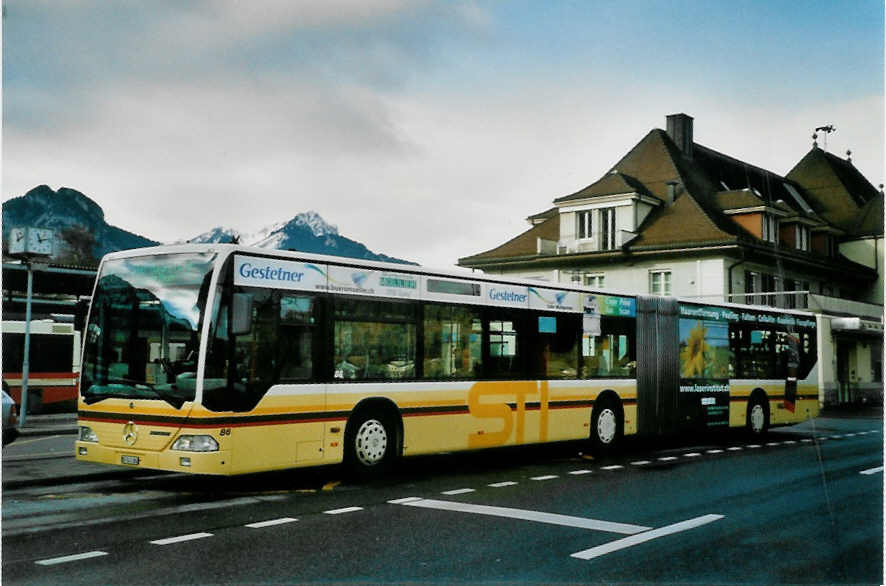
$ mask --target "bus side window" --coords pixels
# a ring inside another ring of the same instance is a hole
[[[424,311],[424,340],[423,377],[429,379],[470,378],[480,372],[482,357],[482,328],[479,308],[428,304]]]
[[[582,335],[582,378],[630,378],[636,376],[636,339],[633,320],[604,316],[601,320],[601,336]]]

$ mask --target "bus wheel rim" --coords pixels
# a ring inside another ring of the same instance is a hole
[[[762,405],[756,403],[751,410],[751,416],[750,418],[752,431],[759,432],[763,430],[765,419],[765,414]]]
[[[606,407],[599,415],[597,421],[597,434],[600,441],[604,444],[609,444],[613,441],[616,434],[616,417],[614,412],[610,409]]]
[[[386,452],[388,440],[387,433],[382,423],[375,419],[371,419],[364,422],[357,431],[355,439],[355,452],[360,463],[367,466],[372,466],[377,464],[382,461]]]

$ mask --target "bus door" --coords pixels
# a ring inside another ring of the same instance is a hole
[[[637,365],[638,431],[642,434],[665,434],[675,432],[679,424],[678,392],[679,388],[678,306],[675,298],[645,296],[637,296]]]

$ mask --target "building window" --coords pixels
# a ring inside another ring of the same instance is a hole
[[[836,256],[836,241],[834,237],[830,235],[825,235],[825,244],[826,254],[828,257],[832,257]]]
[[[764,214],[762,221],[762,240],[767,242],[778,243],[778,222],[775,216]]]
[[[605,288],[605,275],[601,273],[594,274],[584,274],[584,285],[590,287],[594,288],[601,289]]]
[[[580,211],[576,213],[576,234],[578,239],[587,239],[591,238],[593,234],[592,229],[592,213],[591,209],[586,211]]]
[[[601,238],[600,249],[605,250],[616,249],[615,209],[613,206],[609,208],[604,208],[600,210],[600,228]]]
[[[650,271],[650,293],[656,295],[662,295],[666,296],[671,295],[672,291],[671,286],[671,270],[656,270],[654,271]]]
[[[775,306],[777,297],[776,293],[777,289],[774,276],[772,274],[761,274],[762,290],[767,295],[763,295],[761,302],[766,305]]]
[[[800,224],[795,225],[795,245],[798,250],[809,251],[809,227]]]
[[[753,305],[758,304],[758,297],[756,294],[761,291],[761,284],[760,273],[752,271],[745,271],[745,303]]]

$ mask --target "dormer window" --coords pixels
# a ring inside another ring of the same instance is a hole
[[[576,235],[577,239],[589,239],[593,236],[592,223],[592,210],[587,210],[585,211],[580,211],[576,213]]]
[[[778,241],[778,220],[774,215],[764,214],[762,218],[762,240],[766,242],[777,243]]]
[[[795,227],[795,245],[796,249],[804,251],[809,251],[809,242],[810,234],[809,227],[798,223]]]

